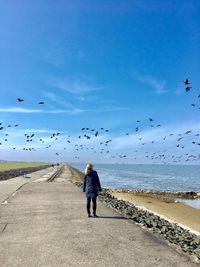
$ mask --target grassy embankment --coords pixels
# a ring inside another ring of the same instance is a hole
[[[0,172],[11,170],[25,168],[32,167],[36,167],[40,166],[47,165],[47,163],[35,162],[21,162],[17,163],[19,162],[13,163],[13,162],[11,163],[0,163]]]

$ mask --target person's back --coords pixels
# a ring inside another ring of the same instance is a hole
[[[101,191],[101,187],[98,175],[96,171],[94,170],[93,169],[93,165],[91,164],[87,164],[85,172],[84,182],[83,186],[83,190],[86,194],[87,200],[87,207],[88,217],[91,217],[90,212],[90,203],[92,198],[93,206],[93,213],[94,217],[97,217],[96,212],[96,199],[98,195],[98,191]]]
[[[87,195],[92,197],[93,196],[98,196],[98,190],[101,190],[99,181],[97,173],[95,170],[91,170],[86,176],[87,176],[86,178],[86,182],[85,191]]]

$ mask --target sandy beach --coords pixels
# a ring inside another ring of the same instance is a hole
[[[119,199],[130,202],[137,206],[137,207],[147,209],[147,210],[160,215],[165,218],[178,224],[186,228],[188,228],[196,232],[200,235],[200,210],[191,207],[183,203],[169,202],[165,200],[153,197],[141,195],[137,195],[133,192],[118,192],[114,190],[113,189],[112,194],[113,196]]]

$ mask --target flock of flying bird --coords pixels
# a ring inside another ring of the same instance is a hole
[[[60,139],[64,144],[63,151],[68,149],[67,145],[74,145],[75,159],[81,159],[78,152],[82,150],[85,151],[92,150],[96,155],[97,153],[105,155],[117,161],[117,159],[124,159],[128,158],[133,160],[137,160],[137,153],[142,151],[140,148],[133,151],[135,155],[129,155],[122,153],[113,153],[109,147],[113,140],[108,138],[104,141],[98,141],[98,137],[103,134],[104,138],[110,135],[109,130],[102,127],[98,129],[84,127],[80,129],[81,134],[77,135],[77,141],[72,140],[70,135],[63,135],[62,132],[56,132],[47,137],[38,136],[38,133],[24,133],[24,140],[26,144],[21,150],[28,151],[35,151],[39,148],[47,149],[51,149],[56,156],[60,156],[60,152],[55,152],[56,146],[54,147],[55,142]],[[172,162],[173,163],[179,163],[185,161],[195,161],[200,160],[200,154],[195,155],[190,153],[181,153],[181,155],[171,155],[170,151],[165,150],[159,151],[154,152],[144,151],[144,156],[145,158],[154,162],[157,161],[161,162],[165,164]],[[165,142],[165,140],[173,136],[174,140],[176,140],[176,148],[184,151],[186,145],[188,144],[182,142],[187,138],[185,137],[190,136],[190,140],[193,133],[191,129],[177,135],[172,133],[166,136],[161,137],[159,141]],[[138,135],[142,135],[142,128],[141,121],[137,119],[136,123],[136,127],[130,132],[125,133],[126,136],[132,135],[136,135],[138,142],[138,146],[152,145],[158,141],[156,140],[152,140],[149,142],[145,142],[144,137]],[[0,121],[0,138],[3,134],[3,140],[0,139],[0,147],[8,142],[10,134],[7,132],[10,128],[19,128],[18,124],[9,125],[5,125]],[[154,119],[150,117],[148,120],[149,124],[148,126],[152,128],[157,128],[162,127],[160,124],[156,123]],[[200,142],[196,140],[200,135],[200,133],[194,133],[191,143],[196,146],[200,146]],[[190,85],[189,78],[183,81],[186,93],[190,92],[192,88]],[[84,139],[89,140],[94,138],[97,143],[95,147],[90,147],[89,143],[80,141]],[[25,100],[17,97],[17,102],[22,102]],[[42,105],[46,104],[45,102],[41,101],[36,104]],[[36,148],[34,145],[30,146],[30,143],[37,144]],[[12,150],[17,150],[19,149],[13,146]],[[190,105],[195,106],[195,103]],[[198,95],[199,100],[200,99],[200,95]],[[40,144],[38,147],[38,142]]]
[[[183,81],[183,82],[185,86],[185,91],[187,92],[191,92],[189,91],[193,88],[190,86],[191,82],[190,84],[188,77],[187,79]],[[196,103],[192,103],[191,106],[196,107],[197,104]],[[200,94],[198,94],[197,98],[200,100]],[[200,106],[198,109],[200,110]]]

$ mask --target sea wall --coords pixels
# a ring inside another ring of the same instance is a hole
[[[11,179],[11,178],[19,176],[41,170],[49,167],[53,165],[41,165],[43,166],[31,167],[23,168],[10,170],[6,171],[0,172],[0,181],[5,180]]]
[[[168,242],[175,245],[177,249],[181,250],[185,253],[188,254],[200,262],[200,236],[192,233],[185,229],[175,223],[172,223],[146,210],[140,209],[133,204],[116,198],[110,194],[110,189],[103,189],[99,196],[99,200],[103,202],[108,206],[114,209],[122,215],[138,224],[147,229]],[[78,186],[82,188],[82,182],[73,182]]]

